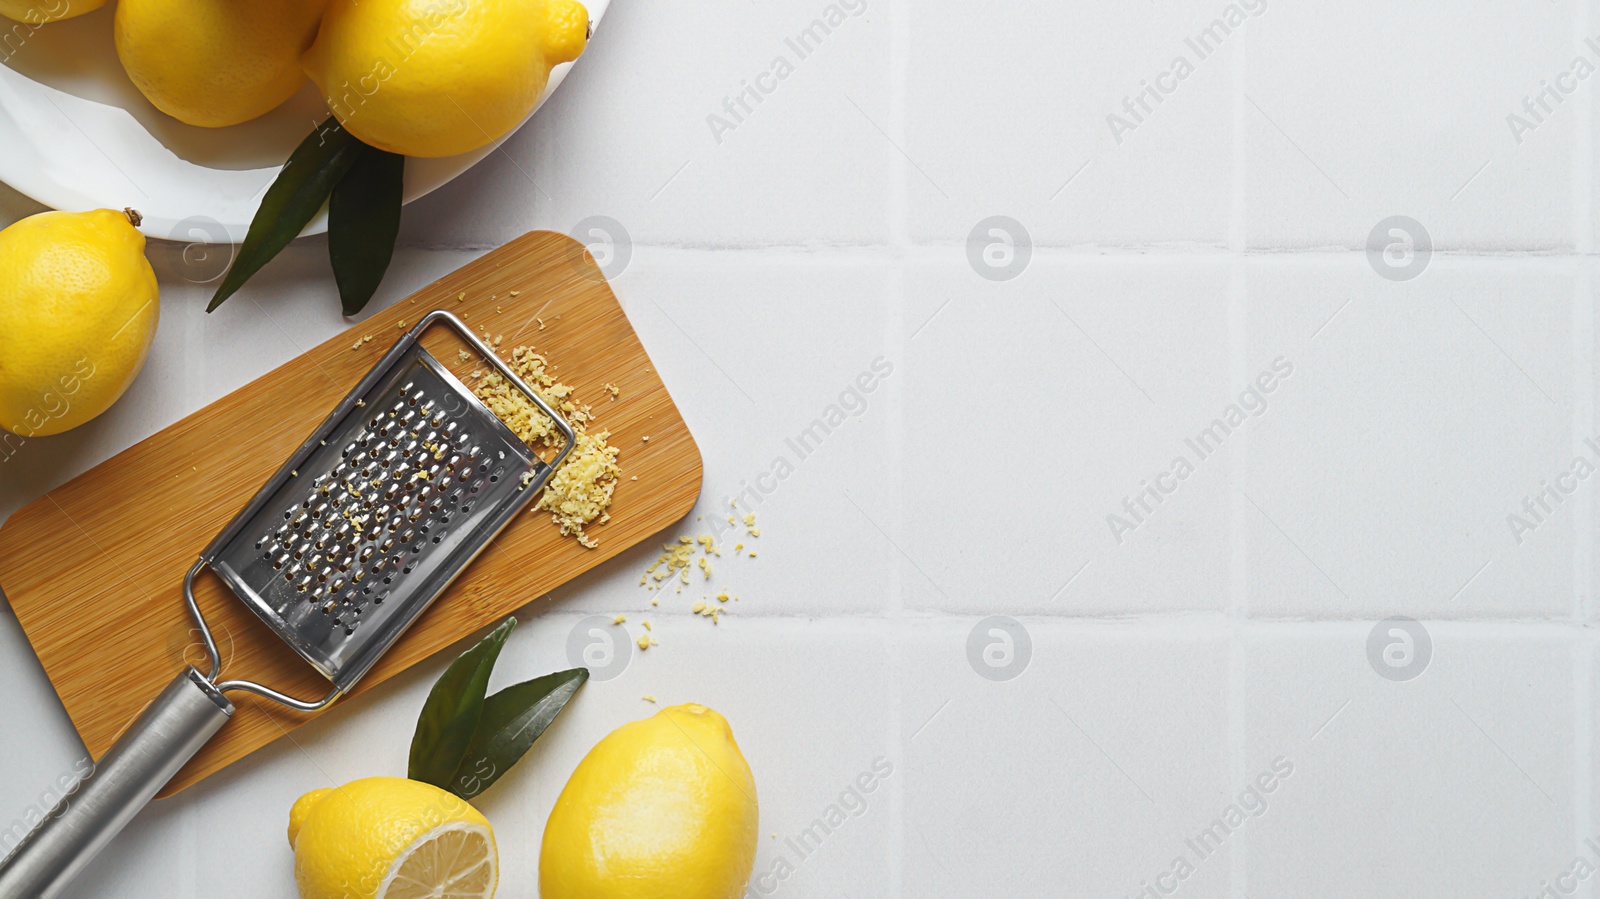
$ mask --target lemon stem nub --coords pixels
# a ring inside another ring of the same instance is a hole
[[[137,210],[130,208],[124,208],[123,212],[133,227],[138,227],[142,222],[142,216]]]

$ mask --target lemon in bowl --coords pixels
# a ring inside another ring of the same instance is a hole
[[[532,113],[554,66],[577,59],[588,43],[589,21],[586,7],[574,0],[330,0],[315,41],[302,60],[306,72],[317,85],[334,116],[353,136],[378,149],[415,157],[446,157],[479,149],[506,135]]]
[[[303,795],[291,809],[288,837],[295,854],[294,872],[301,899],[422,899],[441,896],[456,899],[491,899],[498,883],[498,853],[492,828],[483,815],[461,798],[429,784],[397,777],[369,777],[334,788],[316,790]]]
[[[298,60],[315,35],[326,0],[278,0],[269,3],[204,0],[119,0],[114,19],[115,50],[131,81],[156,108],[187,124],[214,129],[237,124],[262,116],[290,98],[306,80]]]

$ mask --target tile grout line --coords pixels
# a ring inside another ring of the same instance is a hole
[[[884,630],[889,669],[888,734],[890,753],[909,774],[896,779],[889,787],[889,833],[886,841],[887,897],[903,898],[906,849],[906,784],[910,773],[909,747],[904,730],[904,671],[902,639],[904,632],[904,583],[902,562],[886,549],[886,558],[890,561],[887,624]],[[913,243],[910,236],[909,171],[904,155],[890,153],[888,204],[891,243],[896,251],[889,270],[885,342],[897,365],[909,370],[909,342],[905,336],[906,286],[903,257]],[[889,0],[889,128],[901,146],[907,146],[907,87],[910,47],[910,0]],[[888,424],[889,456],[898,462],[888,498],[889,507],[895,510],[891,527],[900,527],[905,521],[904,482],[904,395],[901,378],[888,385],[890,417]]]
[[[910,30],[908,0],[889,0],[890,39],[888,67],[889,89],[889,105],[888,130],[894,135],[897,146],[908,147],[907,80],[909,76]],[[903,153],[890,153],[889,158],[888,205],[886,211],[890,227],[890,241],[892,249],[905,250],[915,245],[910,236],[908,161]]]
[[[1583,255],[1593,251],[1592,215],[1593,195],[1594,140],[1591,132],[1592,102],[1581,102],[1576,104],[1574,116],[1576,131],[1572,172],[1572,195],[1575,199],[1573,217],[1573,246],[1576,253]],[[1576,3],[1574,15],[1574,50],[1583,54],[1589,27],[1587,3]]]
[[[1571,414],[1569,440],[1574,448],[1580,448],[1587,437],[1595,434],[1595,406],[1594,367],[1589,350],[1593,340],[1595,324],[1594,312],[1589,299],[1592,295],[1592,272],[1589,263],[1579,262],[1573,273],[1573,298],[1571,348],[1573,409]],[[1577,498],[1574,510],[1573,586],[1571,615],[1575,623],[1581,626],[1594,614],[1594,600],[1590,574],[1594,566],[1595,501],[1587,491]]]
[[[1227,283],[1228,298],[1229,378],[1233,384],[1249,383],[1249,292],[1245,258],[1247,219],[1245,199],[1247,114],[1245,94],[1248,84],[1248,48],[1254,33],[1249,31],[1231,45],[1229,61],[1233,84],[1231,119],[1231,195],[1228,244],[1230,260]],[[1240,622],[1249,618],[1250,561],[1245,499],[1237,489],[1230,496],[1230,579],[1227,693],[1228,789],[1244,780],[1248,738],[1245,725],[1246,680],[1244,666],[1245,641]],[[1229,894],[1239,899],[1247,896],[1249,845],[1247,832],[1229,846]],[[1243,486],[1249,469],[1251,435],[1248,431],[1230,462],[1232,483]]]
[[[1592,812],[1594,779],[1592,770],[1594,733],[1593,697],[1594,649],[1580,641],[1575,641],[1571,648],[1574,677],[1573,696],[1575,725],[1573,759],[1573,847],[1577,857],[1586,857],[1590,854],[1583,842],[1593,826]]]
[[[1573,683],[1571,687],[1574,726],[1572,804],[1574,850],[1580,858],[1589,854],[1583,842],[1593,824],[1594,774],[1592,769],[1595,719],[1593,709],[1593,647],[1584,638],[1592,633],[1584,626],[1595,610],[1591,575],[1594,565],[1595,501],[1587,491],[1577,498],[1574,515],[1573,581],[1571,623],[1579,635],[1572,648]],[[1592,265],[1580,259],[1573,277],[1572,349],[1573,377],[1573,407],[1570,435],[1574,444],[1581,444],[1585,436],[1594,434],[1594,367],[1589,358],[1595,324],[1592,306]]]
[[[909,770],[909,744],[905,733],[903,701],[905,684],[902,639],[906,632],[904,592],[906,588],[903,564],[890,547],[885,547],[889,592],[882,634],[888,659],[889,683],[887,737],[891,757],[897,765]],[[886,843],[887,896],[899,898],[904,892],[905,844],[905,776],[889,785],[889,831]],[[898,474],[904,471],[904,404],[900,378],[887,386],[889,458],[898,460],[888,499],[895,518],[890,526],[898,528],[905,520],[903,478]],[[905,306],[905,282],[902,264],[892,263],[889,278],[889,312],[885,321],[885,341],[896,365],[909,369],[907,341],[904,336]]]
[[[1575,112],[1576,135],[1572,170],[1574,205],[1574,249],[1578,255],[1575,265],[1572,349],[1574,390],[1573,436],[1577,438],[1595,434],[1595,381],[1591,353],[1594,335],[1592,264],[1583,256],[1593,249],[1592,223],[1594,143],[1591,131],[1592,103],[1578,103]],[[1583,858],[1585,837],[1593,822],[1594,776],[1593,648],[1580,639],[1572,645],[1574,680],[1572,691],[1574,707],[1573,788],[1574,850]],[[1587,492],[1580,497],[1575,512],[1574,587],[1574,613],[1580,629],[1594,612],[1592,573],[1594,569],[1595,502]],[[1589,26],[1588,4],[1578,3],[1574,12],[1574,45],[1582,49]]]

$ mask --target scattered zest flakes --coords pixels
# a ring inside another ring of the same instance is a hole
[[[614,625],[620,625],[626,622],[626,616],[619,613],[615,618],[613,622]]]
[[[641,634],[636,642],[641,651],[646,650],[655,645],[660,645],[656,641],[647,634]]]
[[[404,330],[407,326],[407,321],[402,318],[398,323],[397,328],[400,330]]]
[[[647,631],[653,631],[652,627],[649,621],[641,622],[643,628]]]
[[[513,298],[519,296],[519,291],[515,290],[509,291],[509,296]]]
[[[617,399],[620,393],[620,388],[613,384],[608,383],[603,385],[603,389],[608,393],[613,401]]]
[[[652,704],[657,704],[657,698],[652,694],[646,694],[642,696],[642,700],[648,702]]]
[[[464,349],[458,350],[457,356],[458,360],[464,362],[472,360],[472,354]]]
[[[464,302],[466,298],[465,294],[466,293],[462,292],[457,294],[457,302]]]
[[[537,330],[542,331],[546,329],[546,325],[542,317],[536,317],[536,322],[537,320],[539,326]]]
[[[715,532],[696,535],[680,535],[672,542],[662,544],[662,552],[640,577],[640,586],[654,589],[655,595],[651,600],[652,606],[659,606],[661,589],[674,581],[674,593],[681,593],[688,583],[691,570],[698,567],[707,581],[712,579],[711,557],[721,557],[723,553]],[[713,596],[708,594],[695,601],[691,609],[693,614],[710,619],[713,624],[719,624],[726,603],[739,601],[740,597],[723,588]],[[744,551],[744,543],[738,543],[733,547],[736,554]],[[753,525],[754,515],[744,515],[742,519]],[[737,524],[741,519],[729,516],[729,524]],[[754,558],[757,553],[749,551],[748,556]],[[704,516],[697,516],[697,520],[704,520]]]
[[[644,435],[642,438],[642,442],[648,443],[650,439],[650,435]]]

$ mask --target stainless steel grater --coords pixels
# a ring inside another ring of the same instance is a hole
[[[442,310],[428,314],[394,346],[206,549],[184,579],[184,597],[209,652],[209,673],[189,666],[151,703],[103,757],[79,790],[62,801],[0,864],[0,899],[31,899],[56,895],[227,721],[235,708],[225,694],[246,691],[307,713],[324,708],[348,691],[520,510],[527,506],[571,450],[575,437],[570,425],[455,316]],[[194,580],[208,567],[287,644],[331,683],[321,698],[300,699],[248,680],[220,680],[220,654],[193,594]],[[556,457],[546,463],[419,343],[420,336],[434,323],[446,324],[553,420],[566,441]]]

